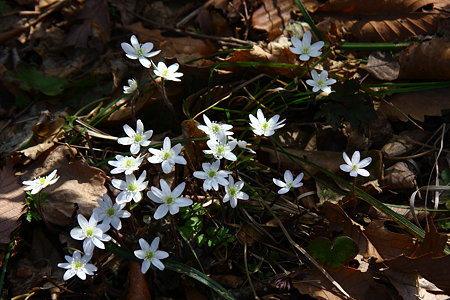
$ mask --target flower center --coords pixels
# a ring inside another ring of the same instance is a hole
[[[154,256],[154,253],[151,251],[146,251],[145,256],[145,260],[152,260]]]
[[[291,183],[286,183],[286,187],[289,189],[291,189],[293,186],[293,184]]]
[[[142,136],[140,135],[136,135],[134,139],[136,143],[137,142],[141,142],[142,140]]]
[[[323,86],[324,85],[324,81],[322,80],[318,80],[317,83],[318,85]]]
[[[217,147],[217,151],[219,155],[220,154],[224,153],[225,149],[223,145],[222,147],[221,145]]]
[[[167,151],[163,153],[163,159],[165,159],[166,160],[171,158],[172,156],[170,152],[168,151]]]
[[[208,177],[213,178],[216,176],[217,172],[213,170],[212,170],[208,172]]]
[[[216,124],[215,123],[212,127],[213,134],[214,133],[218,133],[220,130],[220,126],[219,126]]]
[[[41,178],[40,177],[39,182],[41,185],[45,184],[45,178]]]
[[[137,187],[135,184],[131,184],[128,186],[128,190],[130,191],[134,191],[138,188]]]
[[[169,205],[173,203],[174,201],[173,197],[168,197],[166,200],[166,204],[170,204]]]
[[[270,125],[266,122],[262,124],[262,128],[265,130],[267,130],[269,126]]]
[[[81,261],[77,260],[75,262],[75,259],[72,263],[72,268],[77,270],[78,269],[82,268],[84,265]]]
[[[169,72],[167,68],[166,70],[164,70],[161,72],[164,77],[165,75],[165,77],[169,75]]]
[[[310,51],[310,47],[304,47],[302,50],[302,51],[304,54],[308,54]]]
[[[114,208],[108,208],[106,211],[106,215],[110,217],[114,216],[115,215],[115,211]]]
[[[359,166],[355,164],[352,166],[352,170],[356,171],[360,168],[357,167]]]
[[[137,52],[138,55],[141,56],[143,55],[143,51],[140,49],[138,49]]]
[[[87,228],[85,231],[85,233],[86,237],[90,238],[93,237],[94,233],[94,230],[91,228]]]
[[[232,197],[234,197],[237,193],[237,192],[236,188],[233,187],[229,189],[229,192]]]
[[[134,166],[134,161],[130,159],[128,159],[127,161],[126,159],[125,165],[126,167],[130,167]]]

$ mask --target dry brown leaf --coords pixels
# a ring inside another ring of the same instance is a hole
[[[364,232],[367,237],[377,250],[381,257],[385,259],[389,259],[397,257],[403,254],[407,255],[411,254],[415,247],[414,240],[410,236],[403,234],[393,232],[387,229],[384,225],[384,221],[378,220],[374,220],[365,228]]]
[[[443,39],[431,39],[433,40],[426,41],[420,44],[411,46],[401,52],[398,60],[400,65],[400,69],[399,78],[416,79],[425,79],[446,80],[450,80],[450,42]]]
[[[30,165],[29,169],[23,177],[27,180],[40,176],[46,175],[55,169],[60,177],[57,183],[46,188],[45,191],[47,194],[46,203],[43,207],[44,216],[46,220],[61,226],[67,226],[71,224],[76,207],[80,208],[78,212],[86,216],[91,215],[93,208],[98,206],[97,201],[108,191],[104,185],[107,177],[103,170],[89,166],[81,161],[70,162],[66,156],[70,156],[70,149],[65,146],[59,146],[52,151],[45,159],[41,159]]]
[[[382,80],[391,81],[397,79],[399,75],[400,71],[400,65],[396,59],[395,59],[389,52],[375,52],[370,54],[367,65],[363,66],[362,68],[378,79]]]
[[[450,102],[447,97],[450,93],[450,88],[446,88],[434,89],[430,90],[402,93],[397,94],[391,97],[389,101],[394,107],[383,102],[380,107],[380,111],[387,117],[392,120],[396,120],[407,121],[408,119],[404,114],[408,115],[417,120],[424,122],[425,120],[425,116],[442,116],[442,111],[450,109]]]
[[[426,254],[430,254],[434,257],[439,257],[443,255],[446,244],[448,239],[446,234],[442,234],[438,232],[436,228],[432,219],[430,217],[426,233],[424,240],[420,244],[418,248],[409,256],[414,257],[418,257]]]
[[[288,49],[289,45],[285,42],[280,43],[271,43],[265,47],[261,45],[256,45],[251,49],[240,49],[235,51],[227,58],[222,62],[238,62],[242,61],[245,62],[250,61],[257,62],[286,63],[295,65],[299,65],[298,57]],[[298,76],[304,72],[304,70],[297,68],[287,68],[265,67],[260,67],[261,71],[271,74],[275,74],[292,78]]]
[[[163,36],[161,30],[151,30],[144,27],[141,22],[139,22],[123,27],[125,29],[135,33],[140,41],[148,41],[154,43],[156,49],[161,49],[161,53],[163,53],[164,57],[175,57],[182,62],[208,55],[217,52],[217,46],[210,41],[205,39],[197,39],[190,37],[169,37]]]
[[[77,17],[80,21],[80,23],[75,25],[66,36],[65,43],[67,45],[72,45],[78,47],[88,47],[88,39],[91,37],[96,39],[90,46],[94,46],[97,48],[102,49],[104,43],[107,43],[110,39],[110,30],[111,32],[109,16],[108,6],[105,0],[87,0],[81,12],[77,14]]]
[[[352,0],[331,0],[323,2],[316,0],[306,0],[307,6],[311,9],[316,9],[314,17],[329,24],[323,28],[330,28],[329,32],[324,32],[341,38],[345,36],[348,41],[356,41],[375,42],[382,41],[389,42],[404,41],[419,35],[432,34],[436,32],[440,15],[440,12],[435,9],[428,12],[420,12],[421,8],[431,5],[438,6],[446,1],[442,0],[402,0],[390,1],[368,0],[364,1]],[[319,22],[318,28],[322,27]]]
[[[383,299],[385,300],[394,299],[383,285],[375,281],[371,271],[364,272],[348,267],[343,267],[336,271],[329,271],[329,273],[333,279],[337,281],[348,294],[354,299],[376,300]],[[321,299],[325,300],[334,299],[347,299],[343,295],[339,294],[335,289],[333,285],[319,270],[315,269],[310,271],[306,277],[301,280],[297,280],[293,281],[293,286],[299,290],[303,294],[308,294],[316,299]]]
[[[17,177],[14,176],[13,164],[12,160],[8,160],[5,166],[0,171],[0,176],[1,180],[0,185],[0,214],[1,218],[0,223],[0,243],[9,243],[10,239],[10,235],[18,226],[18,220],[22,213],[24,207],[25,193],[23,186],[18,183]]]
[[[128,284],[126,288],[127,290],[126,294],[125,299],[130,300],[150,300],[152,299],[150,290],[145,274],[142,274],[141,269],[141,265],[137,262],[129,260]]]
[[[416,185],[416,174],[411,170],[406,162],[399,162],[385,170],[385,174],[384,179],[382,182],[384,188],[393,189],[413,189]]]
[[[449,298],[445,295],[439,294],[434,294],[429,291],[426,286],[423,286],[419,283],[423,280],[429,283],[429,282],[422,278],[419,279],[417,275],[413,274],[405,274],[393,271],[392,269],[386,269],[382,273],[389,281],[395,288],[399,294],[403,299],[419,300],[443,300]]]
[[[388,143],[383,146],[381,152],[385,155],[389,157],[393,157],[404,156],[408,154],[418,145],[417,142],[424,142],[428,138],[430,134],[425,131],[417,129],[409,130],[401,132],[397,135],[393,136],[393,137]],[[416,143],[412,142],[416,140]]]
[[[450,255],[434,258],[431,253],[423,256],[415,258],[403,256],[389,260],[385,260],[383,263],[397,272],[411,274],[418,274],[425,278],[447,293],[450,293],[450,268],[447,267],[450,265]]]
[[[252,27],[257,30],[261,30],[268,33],[268,40],[272,41],[280,35],[289,23],[291,18],[291,12],[295,6],[292,0],[276,1],[278,0],[263,0],[261,6],[257,9],[256,9],[252,15]]]

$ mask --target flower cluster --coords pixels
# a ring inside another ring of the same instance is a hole
[[[303,34],[303,39],[301,40],[295,36],[291,38],[291,42],[294,46],[289,48],[292,53],[300,55],[299,59],[306,62],[312,57],[318,57],[323,53],[319,50],[326,44],[322,41],[319,41],[315,43],[311,44],[312,34],[308,31]],[[330,85],[336,83],[336,79],[328,79],[328,72],[324,70],[319,75],[316,70],[312,70],[311,75],[312,79],[309,79],[305,82],[312,87],[314,92],[322,91],[326,93],[331,93],[331,89]]]
[[[124,42],[120,44],[122,48],[125,52],[126,57],[133,60],[139,60],[142,66],[146,68],[150,68],[154,67],[154,73],[157,77],[161,77],[163,80],[176,81],[182,81],[179,77],[183,76],[184,73],[178,72],[179,64],[175,63],[169,66],[168,66],[163,62],[161,61],[156,64],[149,58],[151,58],[159,54],[161,50],[152,51],[154,46],[154,44],[150,42],[147,42],[143,44],[140,43],[135,35],[132,35],[129,43]],[[129,79],[128,82],[129,86],[124,86],[122,91],[126,94],[131,94],[135,92],[138,88],[138,82],[134,79]]]
[[[114,200],[107,194],[97,201],[99,206],[93,210],[89,219],[79,213],[77,217],[78,225],[69,232],[71,237],[82,242],[83,251],[75,250],[71,256],[65,256],[66,262],[57,265],[66,270],[63,279],[67,280],[75,276],[83,280],[89,275],[93,276],[97,268],[89,262],[93,256],[95,248],[105,249],[105,243],[112,240],[122,228],[122,219],[130,218],[131,214],[127,209],[132,201],[139,203],[145,195],[154,203],[153,220],[160,220],[168,215],[176,215],[181,208],[191,206],[194,202],[185,194],[186,182],[181,182],[172,189],[169,183],[161,177],[158,187],[149,185],[146,170],[142,170],[139,176],[135,175],[147,161],[157,166],[165,174],[171,173],[177,165],[186,165],[187,161],[183,156],[183,146],[179,143],[173,143],[168,136],[164,138],[160,149],[156,149],[152,142],[153,130],[145,130],[142,120],[137,120],[135,129],[127,124],[122,127],[126,136],[118,138],[117,143],[129,147],[130,154],[116,155],[114,160],[107,161],[112,167],[111,174],[125,177],[112,179],[111,183],[113,187],[120,191]],[[208,137],[207,145],[209,149],[203,150],[207,161],[202,164],[202,170],[193,171],[192,177],[202,181],[204,193],[221,194],[222,202],[229,203],[232,208],[237,207],[238,201],[249,200],[249,195],[243,191],[245,186],[244,180],[235,180],[238,174],[233,174],[231,166],[239,159],[235,149],[240,148],[255,153],[246,141],[235,139],[232,125],[211,120],[203,113],[204,124],[198,126]],[[146,68],[154,68],[154,74],[164,80],[179,81],[183,73],[177,72],[179,64],[167,66],[162,62],[154,63],[150,58],[159,54],[160,50],[152,51],[154,44],[149,42],[141,44],[133,34],[130,43],[120,44],[128,58],[137,60]],[[140,249],[134,251],[134,255],[142,261],[141,272],[146,273],[151,265],[160,270],[164,270],[164,265],[161,261],[169,256],[168,252],[159,250],[160,238],[156,236],[150,244],[143,237],[138,240]],[[275,114],[269,118],[265,117],[263,112],[259,107],[255,115],[249,114],[249,126],[255,135],[266,137],[274,135],[275,131],[285,126],[285,119],[280,120],[280,115]],[[293,36],[291,51],[299,56],[300,60],[307,61],[312,57],[320,57],[324,42],[311,43],[312,34],[306,31],[302,40]],[[339,167],[354,177],[358,175],[369,176],[369,172],[363,168],[371,164],[371,158],[360,159],[360,153],[356,150],[351,159],[343,152],[344,163]],[[291,190],[303,186],[303,172],[294,177],[290,170],[284,170],[284,180],[273,178],[273,183],[280,188],[278,194],[286,194]],[[305,82],[313,87],[313,92],[323,91],[329,93],[336,80],[328,78],[327,70],[319,74],[315,70],[311,70],[312,79]],[[49,185],[56,183],[59,178],[55,170],[47,176],[23,182],[30,194],[36,194]],[[132,94],[139,88],[136,79],[128,79],[129,86],[122,87],[125,94]],[[113,234],[108,233],[113,227]]]

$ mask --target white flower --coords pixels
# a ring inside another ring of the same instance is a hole
[[[237,205],[237,200],[240,199],[244,200],[248,200],[249,196],[245,193],[240,191],[244,185],[244,181],[239,181],[235,183],[233,177],[230,175],[228,179],[229,184],[225,187],[226,193],[223,199],[224,203],[229,201],[232,208],[235,208]]]
[[[219,139],[215,139],[213,138],[207,141],[207,144],[210,149],[211,150],[204,150],[202,151],[206,154],[210,154],[214,156],[214,158],[219,160],[223,158],[224,158],[231,161],[236,161],[237,159],[236,155],[231,152],[236,146],[237,142],[234,140],[227,141],[227,137],[224,137]]]
[[[103,200],[98,200],[99,207],[98,207],[93,210],[93,215],[94,213],[98,222],[102,221],[104,225],[112,225],[115,229],[119,230],[122,228],[122,224],[120,218],[127,218],[131,216],[130,212],[123,210],[125,203],[119,204],[117,203],[113,204],[111,198],[106,194],[103,195]]]
[[[129,86],[123,86],[123,93],[127,94],[131,94],[137,89],[138,85],[137,81],[134,79],[129,79],[128,82]]]
[[[286,170],[284,174],[284,182],[278,179],[273,178],[273,182],[278,186],[282,188],[278,191],[278,194],[284,194],[288,192],[291,188],[295,188],[303,186],[303,183],[300,181],[303,179],[304,175],[305,174],[301,173],[294,179],[291,171],[290,170]]]
[[[185,207],[190,205],[194,202],[187,198],[179,197],[182,193],[185,187],[185,183],[184,182],[180,184],[172,191],[167,183],[164,179],[160,179],[161,190],[155,187],[151,186],[151,191],[147,192],[147,196],[156,203],[162,204],[155,210],[154,219],[161,219],[169,212],[173,215],[178,213],[180,207]]]
[[[152,264],[160,270],[164,270],[165,266],[163,264],[160,260],[168,257],[170,255],[166,252],[161,250],[157,250],[159,245],[160,240],[157,236],[152,242],[150,246],[147,241],[143,239],[139,239],[139,243],[142,250],[135,250],[134,253],[137,258],[144,260],[141,267],[141,271],[144,275],[146,273]]]
[[[278,121],[280,117],[278,114],[275,115],[267,121],[261,109],[257,109],[257,118],[251,114],[249,114],[250,121],[250,125],[252,128],[253,132],[257,135],[271,136],[276,132],[274,131],[286,125],[282,123],[286,120],[284,119],[282,120],[278,122]]]
[[[331,88],[329,85],[336,83],[336,79],[327,79],[328,75],[328,72],[324,70],[320,73],[322,74],[318,74],[316,70],[311,70],[312,79],[305,80],[307,84],[313,87],[313,92],[319,92],[317,91],[321,90],[324,92],[329,93],[331,92]]]
[[[141,175],[137,180],[134,174],[126,175],[126,181],[118,179],[113,179],[111,183],[116,188],[122,190],[118,195],[116,199],[116,204],[124,204],[133,200],[138,203],[142,198],[142,191],[148,186],[148,181],[145,181],[146,177],[146,170]]]
[[[106,249],[102,241],[110,241],[111,237],[105,233],[110,229],[109,225],[103,224],[96,225],[98,222],[95,215],[92,215],[88,222],[82,214],[78,214],[77,219],[80,226],[73,228],[70,232],[71,237],[77,240],[83,240],[83,249],[86,254],[92,254],[95,246],[101,249]]]
[[[147,147],[150,143],[149,139],[150,139],[153,133],[153,130],[149,130],[144,132],[144,127],[142,121],[138,118],[135,132],[129,125],[125,124],[123,128],[128,137],[123,137],[118,139],[117,143],[124,145],[130,145],[130,151],[132,154],[136,154],[140,151],[140,147]]]
[[[182,146],[181,144],[177,144],[171,148],[171,143],[170,138],[166,137],[163,143],[163,148],[160,150],[149,148],[148,151],[154,155],[147,159],[150,162],[154,164],[161,163],[162,169],[165,174],[169,173],[174,165],[178,163],[184,165],[188,163],[186,161],[183,156],[177,155],[181,152]]]
[[[223,138],[225,136],[233,135],[233,132],[229,131],[234,127],[232,125],[219,123],[214,121],[210,121],[210,120],[204,113],[203,118],[206,125],[198,125],[198,128],[206,133],[210,138],[219,139]]]
[[[139,169],[139,167],[143,160],[143,159],[144,158],[139,156],[135,158],[131,156],[128,156],[116,155],[116,161],[108,161],[108,165],[109,164],[115,167],[115,168],[111,170],[112,175],[113,174],[118,174],[123,172],[127,175],[131,174],[135,171]]]
[[[371,163],[372,159],[371,157],[368,157],[360,161],[360,153],[359,151],[355,151],[352,156],[351,160],[345,152],[343,154],[343,158],[346,164],[341,164],[340,166],[340,170],[351,173],[349,175],[353,177],[357,177],[357,175],[360,175],[366,177],[370,176],[370,174],[367,170],[363,169],[363,168],[367,166]]]
[[[22,184],[28,186],[24,188],[25,191],[30,190],[31,190],[31,194],[36,194],[46,187],[53,184],[57,182],[60,176],[56,176],[57,170],[53,170],[49,175],[42,177],[35,178],[34,180],[28,181],[23,181]]]
[[[253,154],[256,154],[256,152],[252,149],[248,147],[248,143],[244,140],[239,140],[235,139],[232,137],[230,137],[231,140],[235,140],[237,144],[238,147],[246,150]]]
[[[75,251],[72,257],[67,255],[65,257],[67,263],[58,263],[58,267],[68,270],[63,274],[63,279],[66,281],[76,275],[82,280],[86,280],[86,275],[94,275],[94,273],[98,269],[92,264],[87,263],[91,259],[91,255],[84,255],[82,258],[79,251]]]
[[[163,78],[167,80],[176,81],[181,81],[178,77],[184,76],[183,75],[183,73],[179,72],[175,72],[179,69],[179,64],[175,63],[167,67],[164,62],[159,62],[157,66],[155,66],[155,68],[154,73],[158,76]]]
[[[131,44],[125,43],[126,42],[121,43],[122,49],[126,52],[126,56],[131,59],[138,59],[139,61],[144,67],[149,68],[151,67],[151,62],[148,58],[155,56],[160,53],[161,50],[150,52],[153,48],[153,43],[149,42],[142,44],[139,43],[135,35],[131,35]]]
[[[311,45],[311,36],[312,38],[311,32],[307,31],[308,32],[305,32],[303,36],[303,40],[301,40],[296,37],[292,37],[291,41],[294,47],[289,47],[289,48],[293,53],[298,54],[300,55],[299,59],[303,61],[307,61],[312,57],[317,57],[321,55],[322,53],[323,52],[319,51],[324,45],[324,41],[319,41]]]
[[[212,163],[202,163],[203,171],[194,171],[193,176],[199,179],[204,179],[203,188],[206,191],[212,188],[218,192],[219,184],[225,186],[228,184],[228,180],[226,178],[231,172],[223,170],[219,170],[220,164],[220,160],[217,160],[211,164]]]

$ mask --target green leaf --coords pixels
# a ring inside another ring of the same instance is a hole
[[[320,237],[315,239],[311,241],[307,248],[309,253],[316,259],[324,265],[331,268],[337,268],[342,266],[350,260],[354,258],[358,252],[358,248],[356,244],[350,237],[344,236],[340,236],[335,239],[333,244],[329,239],[324,237]]]
[[[66,79],[50,76],[46,76],[41,72],[33,68],[28,68],[22,67],[18,68],[16,72],[12,74],[13,78],[20,81],[22,85],[22,88],[28,91],[31,90],[36,90],[46,95],[50,96],[54,96],[62,93],[64,89],[66,84],[68,83]]]

